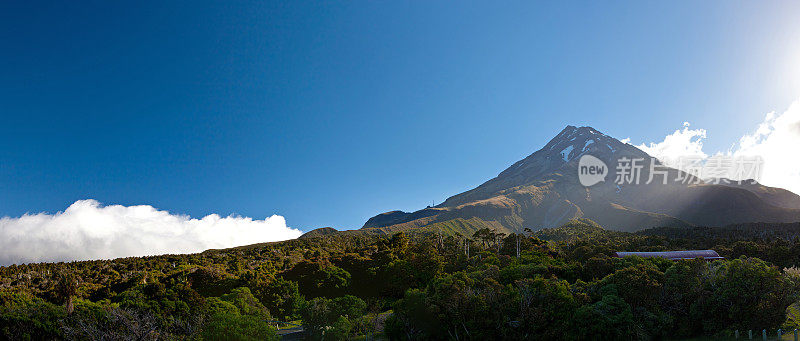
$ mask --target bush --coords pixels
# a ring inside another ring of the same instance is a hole
[[[254,316],[234,314],[217,313],[208,318],[202,331],[202,338],[205,340],[277,340],[279,339],[274,328],[270,327],[266,321]]]

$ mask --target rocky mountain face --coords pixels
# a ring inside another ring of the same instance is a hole
[[[435,229],[463,233],[486,227],[508,232],[520,232],[527,228],[534,230],[559,226],[573,219],[588,218],[609,229],[633,231],[651,227],[700,225],[717,226],[748,222],[800,222],[800,197],[788,191],[754,184],[732,182],[716,184],[706,183],[689,174],[665,166],[639,149],[589,127],[568,126],[541,149],[510,166],[494,178],[471,190],[452,196],[439,205],[414,212],[393,211],[377,215],[367,221],[362,229],[378,229],[388,232],[420,228]],[[578,177],[580,158],[585,155],[590,155],[602,161],[609,168],[604,181],[588,187],[581,185]],[[620,160],[638,160],[638,184],[634,182],[634,172],[629,172],[631,181],[618,185],[616,168]]]

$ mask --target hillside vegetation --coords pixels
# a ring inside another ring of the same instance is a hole
[[[307,339],[342,340],[369,336],[413,340],[557,339],[643,339],[730,335],[736,330],[791,329],[798,327],[800,274],[794,267],[800,260],[800,229],[795,225],[733,226],[721,229],[685,228],[655,229],[632,233],[606,230],[588,219],[570,221],[561,227],[508,235],[499,230],[482,227],[467,235],[468,220],[420,233],[381,235],[325,232],[295,240],[193,254],[64,263],[16,265],[0,268],[0,339],[208,339],[276,339],[283,325],[274,320],[302,323]],[[674,262],[662,259],[612,258],[614,251],[657,251],[682,249],[715,249],[727,260],[710,262],[695,260]]]

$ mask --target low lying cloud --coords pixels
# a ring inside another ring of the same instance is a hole
[[[788,109],[780,114],[774,112],[768,113],[763,121],[750,134],[746,134],[733,144],[732,148],[727,151],[718,151],[709,154],[703,151],[703,141],[706,137],[706,129],[690,129],[689,123],[685,122],[682,130],[677,130],[668,136],[661,142],[637,145],[637,147],[651,155],[662,160],[696,156],[706,160],[711,156],[726,155],[736,157],[760,157],[763,161],[760,182],[765,185],[787,189],[796,193],[800,193],[800,99],[790,105]]]
[[[277,241],[296,238],[301,235],[301,231],[286,226],[283,216],[274,215],[263,220],[234,216],[223,217],[213,214],[197,219],[182,215],[177,215],[146,205],[128,206],[114,205],[104,206],[94,200],[80,200],[69,206],[65,211],[52,214],[27,214],[17,218],[7,217],[0,218],[0,265],[43,262],[106,259],[125,257],[198,252],[213,248],[224,248],[264,242]]]

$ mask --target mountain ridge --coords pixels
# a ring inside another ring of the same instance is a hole
[[[543,147],[508,167],[493,178],[470,190],[451,196],[439,205],[412,212],[390,211],[371,217],[362,228],[395,231],[423,228],[490,228],[508,232],[519,232],[526,228],[534,230],[557,227],[571,220],[587,218],[613,230],[632,231],[661,226],[692,226],[696,225],[719,226],[737,223],[756,222],[789,222],[800,221],[800,196],[785,190],[758,185],[710,184],[679,170],[667,167],[643,151],[588,126],[580,127],[568,125]],[[614,173],[606,174],[605,181],[590,187],[584,187],[578,182],[577,173],[580,156],[589,154],[614,167],[621,158],[644,159],[640,176],[644,179],[655,179],[653,183],[634,185],[630,184],[618,185],[609,179]],[[659,178],[655,170],[661,170],[666,174]],[[787,201],[786,205],[775,205]]]

